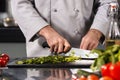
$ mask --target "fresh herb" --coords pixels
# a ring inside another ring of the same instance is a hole
[[[91,66],[91,68],[93,71],[98,70],[100,70],[102,65],[103,65],[110,62],[114,62],[114,63],[118,61],[120,61],[120,45],[113,45],[108,47],[104,50],[95,49],[90,52],[97,53],[98,53],[99,57],[98,55],[98,59],[97,57],[94,62]],[[113,58],[114,58],[114,59],[113,60]]]
[[[38,64],[51,63],[53,64],[58,63],[70,62],[74,62],[74,61],[82,59],[80,58],[82,57],[74,56],[74,55],[73,51],[71,55],[70,53],[70,56],[54,55],[54,56],[38,57],[32,58],[20,60],[15,62],[17,63],[15,64]]]

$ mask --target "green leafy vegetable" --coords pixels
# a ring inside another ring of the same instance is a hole
[[[95,49],[91,51],[93,53],[98,53],[99,54],[98,58],[95,59],[94,63],[91,65],[91,68],[92,70],[95,71],[95,70],[100,70],[100,69],[102,65],[106,64],[106,63],[109,63],[109,62],[114,62],[114,63],[118,61],[120,61],[120,45],[113,45],[106,48],[105,50],[99,50],[99,49]],[[114,59],[113,59],[114,58]],[[114,61],[113,61],[114,60]]]
[[[15,62],[17,63],[15,64],[38,64],[51,63],[53,64],[58,63],[70,62],[74,62],[74,61],[82,59],[80,57],[74,56],[73,52],[70,56],[54,55],[54,56],[38,57],[32,58],[20,60]]]

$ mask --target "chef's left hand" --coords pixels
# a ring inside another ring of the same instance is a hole
[[[96,48],[98,46],[100,38],[101,38],[102,34],[101,32],[95,29],[90,29],[88,32],[82,39],[80,47],[82,49],[90,50]]]

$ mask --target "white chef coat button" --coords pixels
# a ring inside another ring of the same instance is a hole
[[[54,9],[54,12],[57,12],[57,9]]]
[[[76,34],[80,31],[77,30],[75,30],[74,33]]]
[[[81,34],[81,32],[77,29],[73,31],[75,32],[73,33],[77,34]]]
[[[78,11],[80,10],[75,8],[74,11],[76,12],[80,12]]]
[[[79,12],[78,8],[76,11],[77,12]]]

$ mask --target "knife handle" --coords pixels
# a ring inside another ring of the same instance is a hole
[[[45,48],[50,48],[50,47],[47,42],[43,42],[42,47]]]

